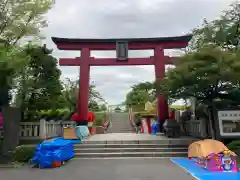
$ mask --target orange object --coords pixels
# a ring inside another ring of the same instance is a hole
[[[196,141],[189,145],[188,150],[188,157],[191,158],[196,158],[205,159],[212,153],[217,154],[226,152],[233,156],[236,156],[236,154],[228,149],[222,142],[216,140],[210,139],[206,139],[204,140]]]
[[[61,161],[54,161],[52,165],[52,168],[61,167],[62,163]]]
[[[71,140],[75,139],[79,139],[76,135],[76,129],[74,128],[64,128],[63,131],[63,138],[66,139],[73,139]]]

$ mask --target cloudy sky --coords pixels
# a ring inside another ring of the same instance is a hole
[[[143,38],[152,37],[175,36],[183,35],[189,32],[194,28],[201,25],[203,18],[211,20],[219,16],[222,10],[226,9],[230,3],[234,2],[234,0],[56,0],[55,6],[51,9],[47,15],[49,25],[44,31],[45,36],[47,37],[46,42],[49,48],[54,48],[54,56],[58,57],[75,57],[81,54],[75,51],[68,52],[64,51],[59,51],[51,41],[51,36],[71,38],[133,38],[141,37]],[[131,86],[139,82],[149,81],[153,81],[155,76],[153,66],[119,67],[110,67],[95,67],[91,68],[91,82],[95,84],[97,89],[110,104],[117,104],[123,102],[126,94],[130,89]],[[79,68],[75,67],[61,67],[62,73],[62,79],[66,78],[77,79],[79,72]],[[146,57],[151,56],[153,52],[149,51],[135,51],[130,53],[130,57]],[[99,52],[93,51],[91,55],[97,57],[115,57],[115,52]],[[171,52],[164,52],[167,54]]]

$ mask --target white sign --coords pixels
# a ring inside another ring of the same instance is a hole
[[[224,111],[218,111],[218,116],[220,132],[220,135],[225,136],[240,136],[240,110],[229,110]]]

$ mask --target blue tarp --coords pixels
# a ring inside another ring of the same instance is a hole
[[[49,168],[51,167],[53,162],[56,161],[65,161],[71,159],[75,155],[74,151],[73,144],[80,142],[81,141],[64,140],[66,139],[61,138],[57,138],[50,141],[41,143],[42,144],[37,145],[34,157],[32,159],[32,163],[39,166],[41,168]]]
[[[240,172],[235,173],[227,172],[212,172],[200,167],[193,162],[186,158],[173,158],[172,161],[173,162],[177,165],[184,169],[190,174],[197,179],[202,180],[228,180],[226,179],[233,180],[240,180]]]

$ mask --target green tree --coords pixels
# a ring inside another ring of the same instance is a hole
[[[40,29],[46,27],[47,23],[44,16],[53,5],[54,0],[41,0],[43,1],[35,0],[1,0],[0,7],[0,39],[5,41],[5,45],[13,45],[17,43],[24,38],[29,37],[38,39],[42,37],[40,34]]]
[[[233,91],[233,89],[239,88],[239,78],[238,76],[240,68],[240,64],[237,59],[237,53],[234,53],[223,51],[217,47],[206,47],[198,50],[197,52],[189,53],[181,57],[181,64],[175,68],[171,70],[166,73],[166,77],[162,83],[162,88],[166,90],[164,92],[173,98],[179,99],[180,98],[188,98],[192,96],[203,102],[207,104],[211,103],[214,99],[221,98],[228,98],[228,92]]]
[[[102,104],[99,106],[101,112],[102,111],[106,111],[107,109],[106,105],[104,104]]]
[[[152,101],[153,99],[150,94],[146,91],[142,90],[134,90],[136,91],[132,91],[127,94],[125,103],[127,108],[132,107],[136,110],[144,110],[145,104],[148,101]]]
[[[215,105],[226,106],[226,104],[239,104],[240,100],[239,79],[238,80],[239,62],[236,60],[239,59],[240,25],[240,2],[238,1],[230,5],[230,6],[219,18],[210,22],[205,19],[202,27],[193,30],[193,37],[189,45],[188,53],[182,59],[181,64],[176,67],[176,69],[170,70],[167,74],[166,78],[162,81],[160,89],[165,90],[165,95],[169,95],[170,100],[183,99],[188,99],[192,96],[196,98],[198,106],[198,110],[204,107],[210,111],[207,116],[213,116],[212,112]],[[206,110],[203,114],[206,114]],[[210,118],[212,121],[213,117]]]
[[[142,82],[144,83],[140,83],[132,86],[132,89],[135,90],[143,90],[147,91],[150,95],[154,96],[155,94],[154,84],[150,82]]]
[[[223,12],[222,16],[219,18],[215,20],[208,22],[205,18],[201,28],[197,28],[193,30],[193,35],[194,35],[191,41],[189,46],[191,50],[195,50],[202,47],[202,46],[211,44],[216,45],[224,49],[231,50],[235,51],[235,50],[239,48],[240,44],[240,1],[236,1],[236,2],[230,5],[229,9]]]
[[[211,120],[214,120],[213,114],[214,104],[217,99],[226,100],[237,101],[236,97],[234,97],[239,90],[240,86],[240,78],[239,74],[240,70],[240,64],[238,60],[240,54],[233,52],[223,51],[220,47],[207,46],[199,49],[195,52],[189,53],[181,57],[181,63],[174,69],[168,71],[165,78],[161,83],[160,90],[166,94],[169,98],[178,99],[182,98],[187,99],[191,97],[195,97],[197,101],[207,105],[209,110],[210,110]]]
[[[88,107],[90,111],[92,111],[96,112],[101,110],[99,104],[98,105],[97,101],[93,100],[91,101],[89,101]]]
[[[33,114],[40,110],[53,109],[57,109],[59,104],[58,104],[61,94],[62,86],[60,81],[60,77],[61,73],[57,66],[57,59],[51,55],[52,51],[48,49],[44,46],[43,47],[37,46],[30,46],[32,45],[26,47],[25,52],[28,55],[29,59],[28,63],[25,67],[21,74],[17,77],[16,81],[17,87],[16,104],[21,107],[21,109],[25,112],[27,111],[28,116],[26,120],[31,120]]]
[[[146,101],[150,101],[151,102],[155,100],[156,94],[155,86],[153,83],[147,82],[143,82],[145,83],[140,83],[132,86],[132,88],[130,92],[126,95],[126,99],[124,103],[125,104],[127,108],[132,107],[136,110],[144,110]]]
[[[0,107],[6,105],[8,105],[11,99],[12,99],[11,92],[11,91],[14,87],[14,79],[23,69],[28,61],[28,57],[27,56],[22,49],[22,48],[12,46],[7,49],[0,45]]]
[[[46,22],[44,19],[44,14],[50,9],[52,5],[52,1],[48,0],[38,1],[40,0],[1,0],[0,5],[0,69],[0,106],[8,106],[11,99],[11,91],[14,86],[13,81],[16,76],[22,71],[22,67],[26,64],[28,59],[23,50],[19,46],[19,42],[23,42],[23,40],[30,39],[34,40],[36,38],[40,37],[40,29],[46,26]],[[10,150],[8,146],[9,142],[4,145],[3,149]],[[4,127],[4,136],[9,133]],[[5,124],[9,123],[5,120]]]
[[[39,39],[41,37],[40,33],[40,29],[47,25],[44,14],[51,8],[53,4],[53,0],[46,0],[42,1],[34,0],[2,0],[0,4],[0,49],[1,53],[0,60],[0,77],[1,75],[0,97],[9,97],[0,99],[0,106],[8,105],[11,99],[10,92],[12,88],[12,84],[14,77],[18,74],[21,67],[23,67],[26,62],[27,57],[23,58],[24,54],[22,48],[18,47],[19,42],[23,42],[23,40],[30,39],[34,40],[35,38]]]
[[[79,87],[79,81],[73,81],[69,79],[66,79],[64,83],[64,89],[62,93],[66,103],[66,108],[69,108],[71,112],[76,112],[76,104],[78,99]],[[97,101],[104,101],[104,100],[101,95],[96,89],[96,86],[92,84],[89,88],[89,110],[94,111],[99,111],[100,109],[98,104]]]

